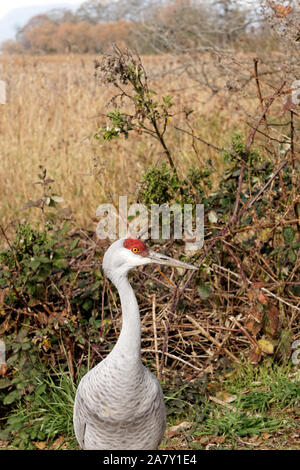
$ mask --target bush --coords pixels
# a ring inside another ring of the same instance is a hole
[[[4,405],[9,405],[35,392],[36,380],[41,378],[47,369],[49,363],[58,367],[61,361],[65,363],[64,346],[69,354],[69,364],[73,369],[72,360],[87,347],[88,342],[99,342],[99,324],[97,303],[100,297],[99,290],[103,285],[103,278],[97,261],[92,262],[94,269],[85,268],[84,241],[71,231],[70,223],[64,223],[60,229],[49,228],[44,230],[33,230],[28,222],[18,228],[15,240],[10,244],[10,248],[0,252],[0,260],[2,268],[0,272],[0,287],[2,291],[2,304],[4,309],[0,319],[1,334],[5,334],[6,353],[8,358],[6,376],[0,380],[0,395]]]

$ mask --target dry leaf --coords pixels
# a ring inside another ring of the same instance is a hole
[[[264,438],[262,439],[270,439],[268,438],[272,437],[272,435],[267,433],[263,433],[260,435]]]
[[[44,311],[39,311],[37,315],[38,319],[39,322],[41,326],[45,326],[47,324],[48,318]]]
[[[45,352],[46,352],[50,349],[51,345],[51,342],[49,338],[44,338],[42,342],[42,346]]]
[[[64,441],[64,436],[60,436],[59,438],[55,440],[53,444],[51,445],[51,449],[54,449],[55,450],[59,448]]]
[[[267,354],[273,354],[274,350],[274,347],[272,343],[268,340],[264,338],[263,338],[258,341],[258,344],[262,351]]]
[[[276,3],[273,1],[268,1],[269,6],[270,6],[278,18],[283,18],[287,17],[292,11],[294,9],[290,6],[289,5],[285,6],[281,4],[277,3]]]
[[[270,306],[266,311],[266,318],[264,328],[266,333],[272,337],[276,337],[278,334],[280,327],[280,314],[279,310],[276,306],[272,305],[270,305]]]
[[[218,436],[211,438],[211,436],[206,436],[204,441],[197,441],[199,442],[203,444],[203,443],[207,443],[206,450],[208,450],[211,445],[214,444],[219,444],[223,443],[226,439],[226,436]]]
[[[36,442],[33,442],[34,446],[38,449],[40,450],[44,450],[46,447],[46,441],[40,441]]]
[[[226,373],[224,373],[224,377],[227,378],[231,377],[236,374],[237,370],[236,372],[236,369],[234,369]]]
[[[221,392],[217,394],[217,398],[221,400],[225,403],[230,403],[236,400],[237,396],[238,395],[230,395],[229,393],[225,392]]]
[[[260,361],[262,356],[262,352],[260,348],[258,347],[253,347],[250,352],[249,356],[249,360],[251,364],[256,364]]]
[[[252,333],[253,336],[256,336],[260,330],[261,328],[261,324],[254,319],[253,317],[249,316],[245,324],[245,326],[250,333]]]
[[[263,288],[261,287],[265,287],[266,283],[261,281],[256,281],[258,282],[252,282],[252,284],[253,288],[258,289]]]
[[[226,436],[218,436],[212,439],[212,441],[216,443],[222,443],[226,440]]]
[[[213,224],[217,223],[218,219],[217,213],[215,211],[211,210],[208,214],[208,218],[211,223]]]
[[[196,439],[200,444],[204,444],[209,442],[211,437],[210,435],[208,436],[201,436],[201,437]]]
[[[256,310],[249,314],[246,321],[245,326],[248,330],[254,337],[257,335],[260,330],[262,326],[262,323],[263,313]]]
[[[8,439],[7,441],[3,440],[0,440],[0,448],[1,448],[5,449],[9,444],[9,443]]]
[[[261,290],[259,290],[257,296],[258,301],[262,304],[264,305],[268,305],[269,301],[268,303],[268,298],[265,296]]]
[[[289,6],[277,5],[276,4],[275,9],[276,14],[279,18],[283,18],[288,16],[291,12],[292,11],[292,7]]]
[[[179,425],[172,426],[167,430],[166,434],[168,437],[172,437],[180,433],[189,429],[193,426],[193,424],[192,422],[184,421],[178,424]]]

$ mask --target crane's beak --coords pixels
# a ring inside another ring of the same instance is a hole
[[[196,270],[199,268],[197,267],[192,265],[178,260],[167,256],[163,254],[150,250],[149,251],[147,257],[147,258],[151,260],[151,263],[170,266],[179,268]]]

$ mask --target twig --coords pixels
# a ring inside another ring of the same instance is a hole
[[[0,229],[10,249],[13,254],[16,266],[19,270],[20,266],[17,259],[14,248],[12,246],[5,232],[5,231],[1,224],[0,227]]]
[[[236,407],[233,406],[228,403],[225,402],[215,397],[211,396],[209,396],[209,400],[210,400],[216,403],[226,407],[232,411],[235,412],[237,411]]]
[[[246,287],[247,285],[247,279],[246,277],[240,261],[239,259],[232,250],[227,242],[224,240],[226,250],[228,251],[230,255],[234,260],[240,272],[241,278],[242,278],[245,285]]]
[[[263,119],[265,119],[266,114],[276,98],[280,95],[287,81],[283,81],[279,87],[271,97],[268,101],[256,125],[253,129],[249,136],[247,145],[246,149],[246,153],[249,152],[250,148],[253,143],[256,132]]]
[[[277,295],[274,294],[274,293],[263,287],[260,289],[267,293],[273,297],[277,300],[294,309],[300,312],[300,308],[288,302],[281,297]]]
[[[238,220],[242,219],[241,218],[244,214],[257,200],[263,193],[275,178],[289,161],[291,157],[288,157],[282,162],[272,176],[258,193],[254,196],[252,200],[241,209],[238,215]],[[288,149],[286,153],[290,152],[289,151]]]
[[[260,87],[260,85],[258,73],[258,58],[254,58],[254,74],[257,91],[261,107],[261,108],[263,112],[264,106],[264,105]],[[264,120],[267,128],[267,123],[266,116],[264,116]]]
[[[264,108],[260,117],[256,124],[253,128],[249,136],[246,147],[245,152],[245,158],[242,162],[240,170],[238,185],[237,194],[233,214],[230,220],[229,225],[235,224],[241,218],[238,214],[238,209],[240,201],[243,180],[246,163],[246,158],[248,158],[249,152],[254,140],[255,135],[261,122],[266,119],[265,117],[268,110],[274,101],[277,96],[279,96],[286,82],[284,81],[269,100]]]
[[[258,343],[257,342],[247,331],[238,321],[235,317],[231,316],[230,319],[244,334],[255,347],[258,347]]]
[[[156,317],[156,296],[157,295],[153,294],[152,299],[152,313],[153,325],[154,343],[155,351],[156,367],[157,375],[159,379],[161,378],[160,373],[159,363],[158,350],[157,334]]]
[[[178,357],[173,354],[166,352],[162,353],[164,352],[160,350],[148,349],[142,349],[142,352],[149,352],[162,354],[173,359],[181,362],[198,371],[202,372],[204,370],[202,369],[187,361],[186,361],[180,357]]]
[[[283,303],[296,310],[300,311],[300,308],[288,302],[280,296],[276,295],[268,289],[264,287],[261,287],[261,290],[265,292],[276,299],[277,300]],[[229,269],[214,263],[213,262],[212,266],[218,269],[225,271],[235,277],[240,278],[240,275],[234,272]],[[253,284],[252,283],[248,278],[247,281],[249,284]]]
[[[267,182],[264,186],[251,201],[240,210],[232,223],[237,223],[248,209],[253,205],[260,196],[267,188],[278,174],[288,162],[291,158],[286,158],[281,164],[272,176]],[[207,246],[204,246],[203,251],[198,261],[197,266],[200,267],[203,261],[207,255],[219,240],[231,233],[231,228],[229,224],[219,231],[218,235],[211,239]],[[192,271],[189,275],[184,285],[180,290],[179,285],[175,291],[174,300],[172,306],[172,311],[175,311],[178,302],[181,296],[193,277],[196,271]]]
[[[220,152],[222,152],[225,150],[222,148],[220,148],[211,143],[210,143],[206,141],[202,138],[198,136],[195,136],[195,134],[184,129],[180,128],[176,126],[173,126],[174,128],[175,129],[184,133],[185,133],[190,136],[194,139],[198,140],[208,146]]]
[[[213,343],[219,348],[224,350],[228,356],[232,358],[235,362],[240,363],[239,359],[233,354],[225,347],[218,341],[209,334],[195,319],[187,315],[186,314],[186,318],[199,330],[201,334],[211,341]]]

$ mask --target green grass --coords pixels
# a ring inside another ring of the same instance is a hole
[[[192,413],[187,407],[188,413],[179,415],[177,421],[188,420],[194,424],[184,437],[191,447],[196,449],[205,447],[207,441],[206,437],[212,440],[216,439],[223,443],[216,446],[220,448],[236,448],[236,441],[243,443],[243,439],[255,439],[261,436],[274,437],[279,434],[288,435],[296,430],[299,417],[300,383],[300,377],[299,370],[289,366],[281,366],[267,362],[262,365],[256,366],[245,364],[239,368],[227,379],[219,377],[218,382],[214,384],[214,392],[210,392],[200,407],[194,406]],[[172,424],[174,424],[174,416],[172,416]],[[168,446],[171,442],[164,442]],[[182,392],[180,398],[183,402]]]
[[[209,413],[201,429],[195,432],[195,436],[207,435],[232,437],[239,436],[241,437],[258,435],[262,433],[268,433],[277,431],[284,428],[285,429],[293,427],[295,424],[292,418],[288,418],[284,419],[283,415],[276,417],[263,413],[257,409],[253,409],[253,413],[249,412],[248,408],[243,406],[241,400],[238,400],[235,404],[233,408],[223,408],[214,405],[208,407]]]
[[[270,366],[258,367],[249,365],[244,365],[236,374],[228,385],[228,391],[234,393],[240,391],[248,392],[242,394],[239,399],[243,408],[251,410],[257,410],[261,412],[266,412],[271,409],[278,409],[283,410],[289,407],[295,406],[299,404],[300,390],[300,374],[291,366],[281,366],[270,363]]]
[[[173,437],[168,438],[168,429],[162,447],[167,449],[178,448],[202,449],[210,438],[222,443],[216,444],[216,448],[239,448],[244,439],[254,439],[267,433],[275,438],[275,447],[278,441],[278,433],[287,436],[295,431],[299,417],[300,377],[299,370],[291,366],[279,366],[267,362],[257,366],[246,364],[236,369],[228,378],[216,373],[210,381],[202,377],[192,382],[185,382],[181,387],[171,388],[164,395],[168,412],[168,427],[185,420],[193,423],[188,431],[181,431],[176,437],[176,445]],[[76,386],[69,372],[60,371],[48,373],[44,379],[38,379],[35,393],[20,401],[7,419],[5,431],[1,433],[1,439],[7,439],[9,448],[32,449],[39,447],[40,442],[44,443],[44,448],[52,448],[54,442],[59,439],[66,449],[79,449],[74,436],[72,418]],[[212,401],[211,397],[219,402]]]
[[[26,449],[33,449],[36,447],[34,443],[41,441],[46,441],[48,447],[57,439],[63,436],[63,441],[67,441],[69,449],[77,446],[73,431],[73,406],[76,390],[76,386],[69,372],[65,373],[60,371],[54,376],[49,373],[43,380],[37,379],[37,386],[34,394],[28,396],[26,400],[21,400],[9,416],[4,430],[1,437],[9,439],[11,448]]]

